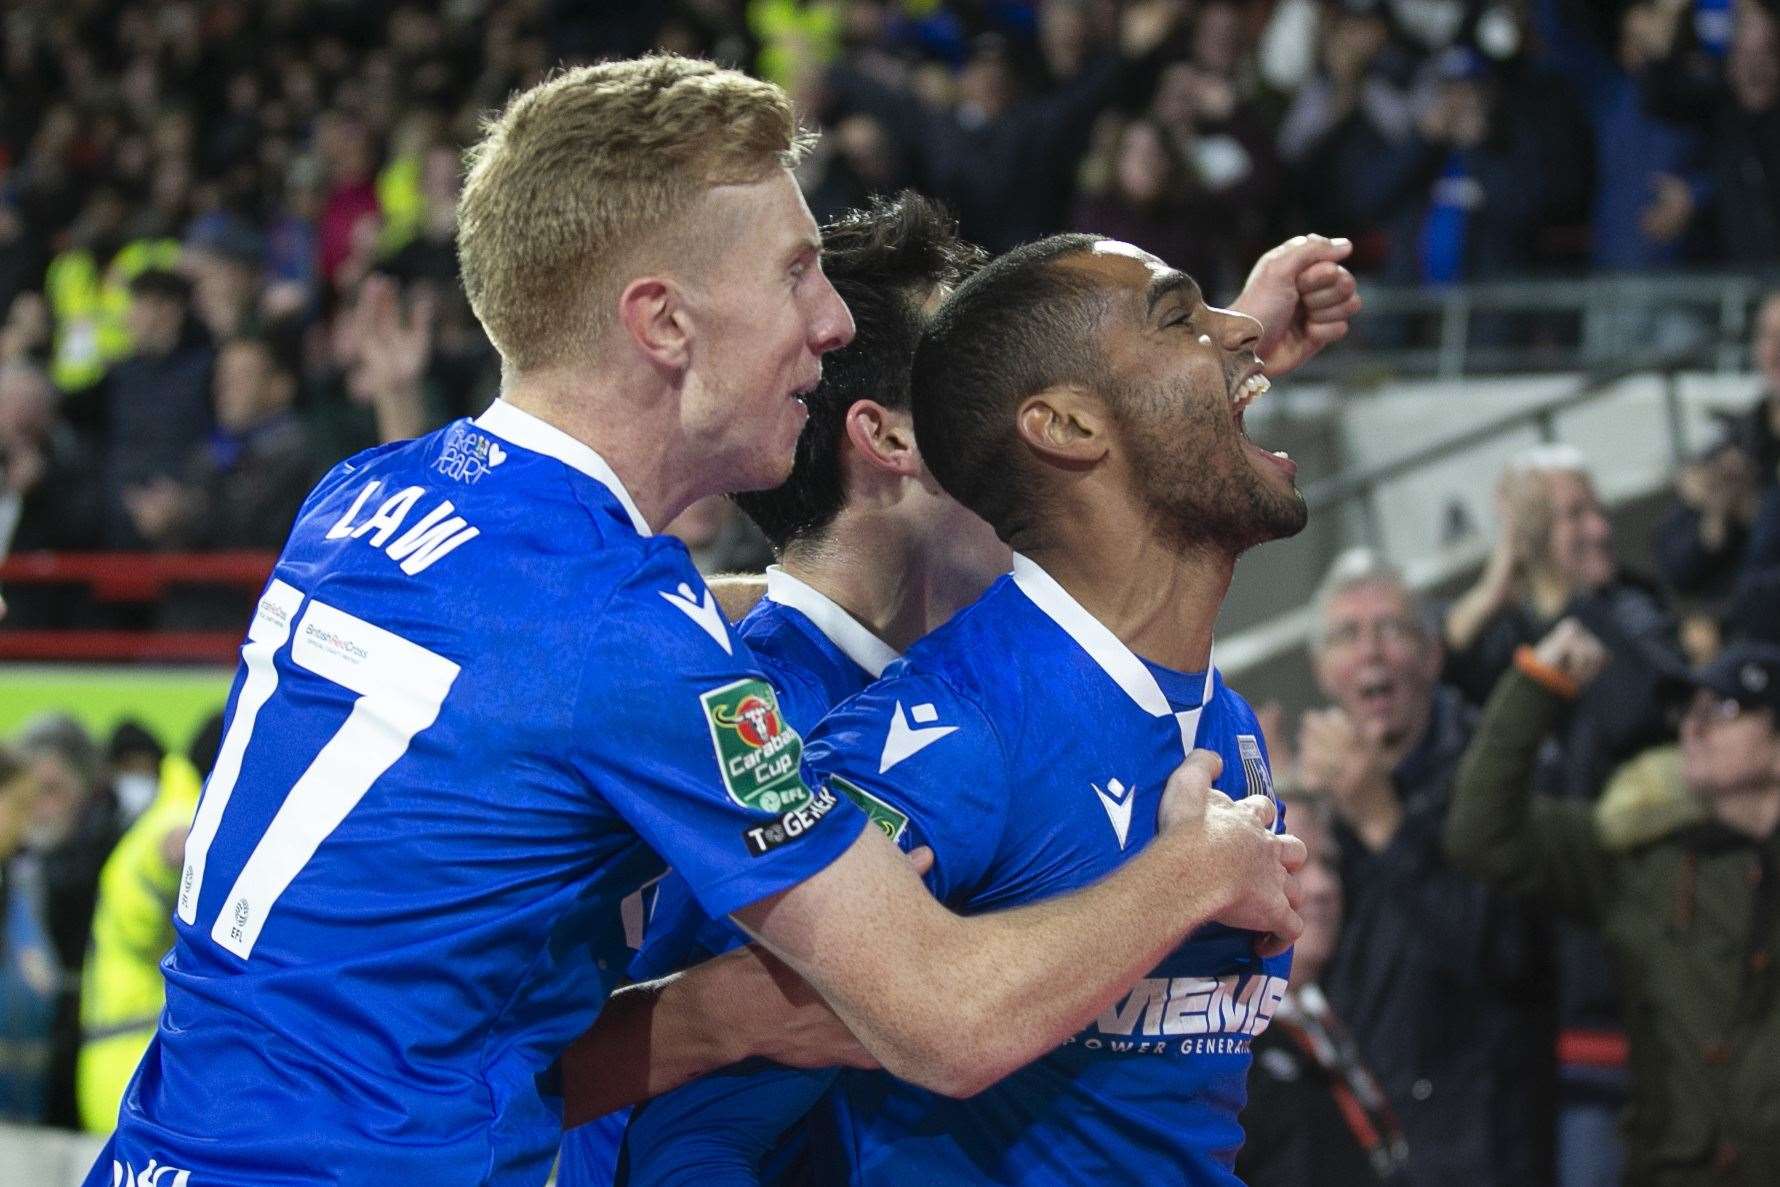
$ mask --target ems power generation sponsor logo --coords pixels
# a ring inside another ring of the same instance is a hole
[[[1252,1038],[1265,1031],[1287,990],[1288,979],[1258,973],[1217,977],[1150,977],[1140,980],[1122,1000],[1108,1007],[1092,1026],[1069,1039],[1064,1045],[1120,1054],[1238,1054],[1247,1052]]]

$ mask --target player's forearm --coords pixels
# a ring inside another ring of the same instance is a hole
[[[881,854],[868,836],[843,860],[854,868],[850,877],[818,875],[809,890],[737,916],[808,977],[873,1056],[897,1076],[951,1096],[970,1096],[1046,1052],[1085,1025],[1174,948],[1185,934],[1222,912],[1232,895],[1198,870],[1190,838],[1169,833],[1095,886],[1045,902],[976,917],[959,917],[928,897],[887,844]]]
[[[724,992],[726,965],[720,958],[658,981],[629,985],[610,996],[594,1026],[566,1050],[561,1060],[564,1102],[564,1128],[571,1128],[619,1109],[651,1098],[747,1055],[740,1041],[747,1031],[730,995]]]
[[[1075,893],[1014,910],[955,920],[934,964],[948,972],[947,1000],[962,1031],[980,1038],[968,1055],[975,1066],[964,1087],[977,1091],[1055,1048],[1118,1000],[1139,979],[1149,972],[1190,932],[1212,920],[1231,901],[1229,890],[1196,873],[1188,842],[1165,833],[1140,854],[1101,882]]]

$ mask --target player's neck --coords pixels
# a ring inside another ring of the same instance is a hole
[[[1058,515],[1052,535],[1015,544],[1017,549],[1039,565],[1091,614],[1137,654],[1170,669],[1188,672],[1202,670],[1208,664],[1216,619],[1232,578],[1235,557],[1210,546],[1182,545],[1145,530],[1118,530],[1117,525],[1095,522],[1092,516]]]
[[[617,382],[551,372],[506,377],[501,398],[558,429],[597,452],[610,467],[651,529],[658,532],[694,502],[714,492],[679,430],[672,400],[643,398]]]
[[[821,540],[786,549],[779,563],[789,573],[826,596],[900,654],[931,628],[929,620],[935,574],[922,563],[921,551],[895,517],[868,510],[847,507],[825,531]]]

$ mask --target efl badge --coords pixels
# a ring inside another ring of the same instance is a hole
[[[744,679],[700,695],[725,787],[733,801],[747,809],[777,813],[809,798],[799,773],[802,745],[799,735],[784,721],[772,686],[760,679]]]

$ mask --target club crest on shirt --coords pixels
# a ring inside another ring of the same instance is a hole
[[[1236,739],[1246,781],[1247,795],[1263,795],[1271,799],[1276,797],[1268,765],[1255,735],[1239,734]]]
[[[784,719],[772,686],[763,680],[749,678],[701,694],[701,699],[725,789],[736,804],[748,809],[775,813],[803,802],[809,795],[800,778],[801,737]]]

